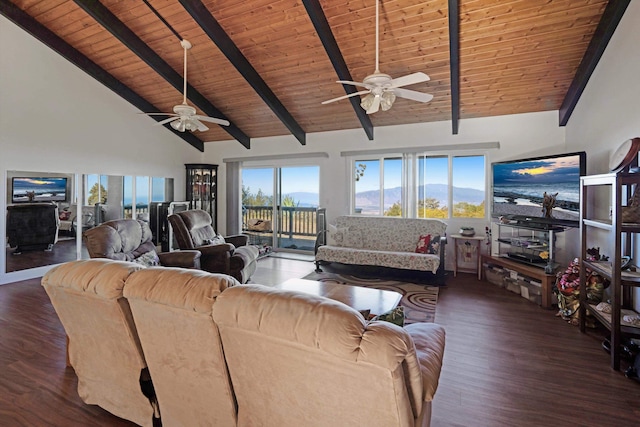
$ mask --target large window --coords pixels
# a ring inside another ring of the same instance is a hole
[[[429,155],[408,153],[401,155],[391,155],[373,158],[353,158],[353,212],[368,215],[401,216],[423,218],[485,218],[485,155]]]
[[[355,181],[355,212],[372,215],[402,216],[402,157],[390,157],[381,159],[369,160],[356,160],[355,165],[354,177]]]
[[[449,194],[449,160],[448,156],[417,156],[417,204],[416,218],[448,218]]]

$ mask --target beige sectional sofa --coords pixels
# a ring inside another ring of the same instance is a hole
[[[359,312],[339,302],[321,297],[257,285],[243,285],[230,276],[177,268],[154,267],[145,269],[138,264],[101,258],[67,263],[48,271],[42,282],[69,337],[70,362],[79,378],[79,394],[85,402],[99,405],[114,414],[142,425],[151,425],[151,416],[159,411],[164,426],[211,425],[220,426],[273,426],[284,427],[342,425],[428,427],[431,417],[431,402],[437,389],[444,351],[445,332],[441,326],[430,323],[415,323],[404,328],[381,321],[366,321]],[[138,380],[146,371],[157,393],[147,398],[138,388]]]
[[[325,245],[318,244],[315,258],[317,271],[321,270],[322,263],[333,262],[345,264],[377,266],[422,271],[433,273],[438,284],[444,282],[446,231],[447,223],[436,219],[417,219],[353,215],[336,217],[334,224],[330,224],[326,234]],[[429,253],[416,253],[420,236],[428,236],[431,243]]]

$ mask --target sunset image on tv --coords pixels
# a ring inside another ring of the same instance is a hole
[[[521,215],[539,217],[543,216],[542,203],[545,192],[551,195],[557,194],[553,217],[560,219],[578,219],[579,211],[579,200],[580,178],[584,170],[584,153],[573,153],[573,154],[553,156],[548,157],[496,163],[493,164],[493,215]]]

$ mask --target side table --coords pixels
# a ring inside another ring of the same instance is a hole
[[[455,233],[452,237],[454,245],[454,270],[453,268],[454,277],[456,277],[458,271],[465,272],[476,273],[479,281],[481,278],[482,269],[481,262],[481,242],[486,238],[483,236],[463,236]],[[460,255],[464,256],[464,260],[468,262],[475,258],[475,267],[458,267]]]

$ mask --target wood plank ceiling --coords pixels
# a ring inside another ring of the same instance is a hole
[[[322,105],[320,101],[344,95],[345,89],[335,82],[339,77],[307,10],[317,6],[323,13],[348,70],[354,80],[361,81],[375,69],[375,0],[103,0],[99,1],[63,0],[0,0],[0,12],[11,19],[10,9],[20,10],[28,18],[42,25],[161,111],[172,111],[173,106],[182,102],[182,88],[170,83],[85,10],[92,3],[102,7],[182,77],[183,53],[177,35],[151,10],[151,5],[176,33],[194,44],[188,54],[190,95],[197,92],[224,115],[240,133],[248,138],[293,134],[291,143],[303,143],[307,133],[366,127],[348,100]],[[459,77],[454,76],[454,88],[459,88],[459,115],[460,119],[552,110],[559,110],[608,4],[606,0],[458,0],[459,32]],[[394,77],[421,71],[429,75],[432,80],[407,88],[433,94],[435,99],[425,104],[398,98],[391,109],[364,117],[373,127],[450,120],[452,116],[449,7],[452,0],[380,0],[380,70]],[[230,42],[227,48],[238,48],[234,58],[243,57],[248,68],[238,69],[191,14],[195,11],[198,21],[207,15],[224,30]],[[249,143],[223,127],[211,125],[209,131],[193,133],[204,143],[235,139],[249,147]],[[266,89],[260,93],[242,76],[254,71]],[[141,114],[140,126],[152,126],[154,122]],[[207,114],[199,104],[189,98],[200,114]]]

